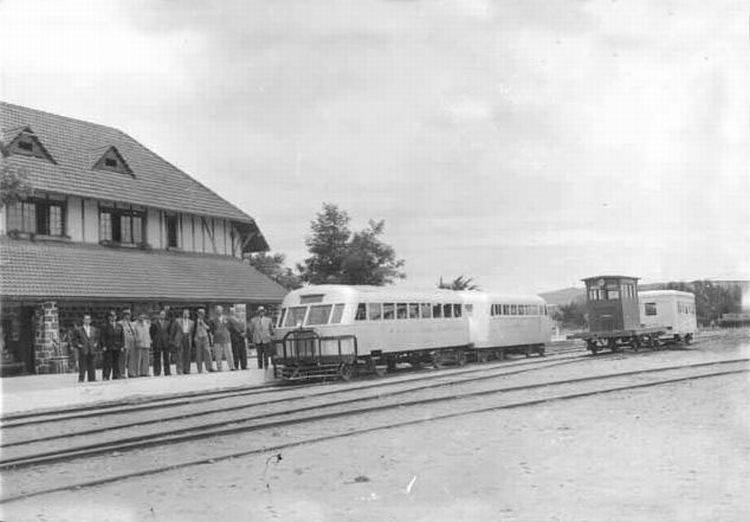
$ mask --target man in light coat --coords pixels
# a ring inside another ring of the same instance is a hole
[[[258,308],[257,313],[251,320],[249,328],[250,329],[249,336],[256,347],[258,368],[261,369],[267,368],[269,363],[269,357],[273,355],[273,337],[274,329],[272,320],[266,316],[265,308],[262,306]]]

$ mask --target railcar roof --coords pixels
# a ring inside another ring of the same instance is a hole
[[[650,291],[644,291],[638,292],[639,297],[649,297],[670,296],[674,296],[694,298],[695,296],[693,293],[689,292],[674,290],[654,290]]]
[[[418,290],[395,287],[384,287],[361,285],[314,285],[292,291],[288,296],[301,295],[331,294],[338,297],[353,299],[360,297],[367,299],[386,302],[407,301],[429,301],[433,299],[464,301],[469,302],[490,302],[494,301],[524,304],[544,304],[545,302],[541,297],[534,295],[520,295],[502,294],[477,291],[456,291],[444,289],[430,289]]]

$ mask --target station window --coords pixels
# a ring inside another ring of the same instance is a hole
[[[100,213],[99,227],[100,235],[100,241],[110,241],[115,243],[134,244],[142,244],[143,240],[145,224],[145,214],[143,211],[130,208],[101,208]]]
[[[422,303],[421,306],[421,317],[424,319],[428,319],[432,317],[432,308],[430,304],[428,303]]]
[[[409,306],[409,318],[412,319],[419,319],[419,304],[417,303],[411,303],[407,306]]]
[[[333,313],[331,317],[331,324],[336,324],[341,323],[344,309],[346,305],[342,303],[340,304],[336,304],[333,309]]]
[[[438,303],[439,304],[434,304],[432,307],[433,314],[433,318],[441,318],[442,316],[442,305]]]
[[[653,316],[657,315],[657,306],[655,302],[649,302],[651,303],[646,303],[644,304],[645,310],[645,315],[648,316]]]
[[[395,318],[395,305],[392,303],[384,303],[383,306],[383,319],[386,320],[391,320]]]
[[[47,199],[38,198],[9,204],[7,212],[8,220],[7,229],[34,234],[53,236],[63,236],[65,231],[64,220],[64,214],[65,202]]]
[[[453,316],[459,319],[462,315],[462,308],[460,304],[454,304],[453,307]]]
[[[366,303],[359,303],[357,307],[355,318],[358,321],[367,319],[366,307]]]
[[[368,314],[369,320],[374,320],[379,321],[382,317],[382,303],[368,303]]]
[[[321,325],[328,324],[332,308],[332,305],[319,305],[315,306],[312,306],[308,315],[306,325]]]
[[[295,307],[290,307],[287,311],[286,318],[284,324],[285,327],[297,327],[303,324],[307,308],[306,306],[299,306]]]

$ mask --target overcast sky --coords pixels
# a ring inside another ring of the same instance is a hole
[[[579,278],[609,271],[639,276],[648,281],[703,278],[750,278],[750,50],[747,2],[569,1],[365,1],[89,2],[0,0],[0,29],[5,45],[0,57],[0,99],[121,128],[257,219],[272,249],[286,254],[291,263],[303,259],[309,222],[325,200],[350,211],[357,229],[371,218],[386,219],[386,238],[405,260],[409,286],[432,286],[439,277],[471,276],[485,289],[512,292],[537,292],[578,284]]]

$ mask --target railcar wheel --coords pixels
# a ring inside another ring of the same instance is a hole
[[[588,340],[590,341],[587,341],[587,349],[593,354],[591,355],[596,355],[598,354],[599,348],[596,341],[592,340]]]
[[[459,351],[456,357],[456,361],[457,365],[461,367],[465,365],[467,361],[467,357],[465,352],[463,350]]]
[[[395,357],[387,357],[386,360],[387,372],[392,372],[396,371],[397,365]]]
[[[545,346],[543,345],[539,345],[537,349],[537,353],[540,357],[544,357],[545,355]]]
[[[489,352],[486,350],[479,350],[477,353],[477,359],[479,363],[485,363],[488,361],[489,357]]]
[[[355,371],[354,365],[347,363],[343,363],[340,368],[340,375],[343,380],[347,382],[352,380],[354,377],[356,372]]]
[[[691,334],[686,334],[684,338],[684,341],[685,345],[689,345],[692,344],[693,339],[693,335]]]
[[[443,366],[443,357],[441,351],[437,351],[433,354],[432,358],[432,362],[433,368],[437,369],[441,369]]]

